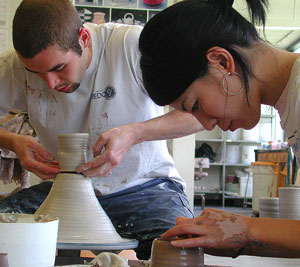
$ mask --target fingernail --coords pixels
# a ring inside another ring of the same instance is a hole
[[[178,242],[176,241],[171,241],[171,244],[174,245],[178,244]]]

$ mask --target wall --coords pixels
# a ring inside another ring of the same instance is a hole
[[[8,25],[8,42],[7,44],[8,48],[12,48],[13,47],[12,42],[12,25],[13,17],[17,8],[21,2],[23,0],[9,0],[8,3],[8,9],[9,13],[7,21]]]
[[[169,141],[169,149],[173,157],[175,164],[175,166],[182,177],[186,182],[187,186],[186,191],[191,207],[193,210],[194,200],[194,165],[195,143],[195,134],[184,137],[175,139]]]

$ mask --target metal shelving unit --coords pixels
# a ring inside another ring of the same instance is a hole
[[[254,149],[257,149],[265,140],[260,141],[246,140],[240,138],[236,139],[230,138],[232,133],[227,134],[227,133],[216,127],[213,131],[204,131],[196,134],[196,148],[198,148],[204,143],[208,143],[217,154],[215,158],[215,162],[211,162],[209,169],[203,169],[203,171],[208,173],[208,176],[195,181],[195,197],[198,194],[206,194],[209,196],[214,194],[222,200],[222,206],[225,206],[226,199],[244,199],[244,202],[250,203],[251,198],[244,195],[227,195],[225,190],[226,180],[226,176],[235,170],[243,170],[250,167],[250,162],[244,163],[240,161],[238,162],[228,162],[228,156],[226,151],[232,146],[238,146],[240,151],[243,146],[253,147],[253,162],[254,160]],[[272,141],[275,141],[276,131],[276,116],[275,112],[272,108],[268,110],[267,114],[262,115],[259,126],[265,131],[267,125],[260,125],[265,123],[269,123],[268,128],[268,133],[267,138],[271,138]],[[197,164],[195,162],[195,171],[198,171]]]

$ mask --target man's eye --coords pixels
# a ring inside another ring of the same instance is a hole
[[[192,108],[192,112],[196,111],[197,109],[198,111],[199,106],[198,99],[193,106]]]

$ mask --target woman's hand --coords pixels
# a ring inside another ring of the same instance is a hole
[[[204,252],[209,254],[221,256],[221,255],[235,257],[239,255],[239,252],[249,244],[247,221],[248,217],[213,209],[206,209],[198,218],[177,218],[176,226],[162,235],[162,239],[169,239],[176,236],[182,238],[171,241],[171,244],[176,247],[200,247],[204,248]]]

